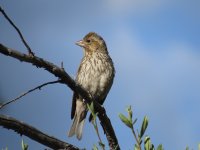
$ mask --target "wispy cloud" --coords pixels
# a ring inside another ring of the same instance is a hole
[[[200,95],[199,90],[200,80],[199,75],[200,77],[200,53],[190,45],[180,41],[181,42],[176,41],[174,42],[166,41],[165,46],[161,47],[162,51],[158,49],[154,50],[148,49],[139,39],[136,33],[132,32],[127,28],[120,27],[115,33],[113,40],[110,46],[115,50],[114,57],[117,69],[117,81],[115,83],[119,90],[124,92],[114,92],[119,93],[118,97],[122,97],[126,105],[132,105],[142,112],[146,112],[151,118],[151,120],[160,120],[150,123],[154,127],[151,131],[156,141],[158,137],[162,137],[164,139],[161,143],[171,143],[177,149],[184,148],[188,143],[193,144],[190,138],[197,139],[194,131],[198,131],[198,127],[194,124],[200,124],[196,119],[192,119],[192,116],[195,116],[199,109],[200,101],[199,103]],[[154,134],[159,131],[161,133]],[[122,104],[120,107],[124,107]],[[192,113],[190,109],[193,109]],[[166,129],[162,131],[161,129]]]

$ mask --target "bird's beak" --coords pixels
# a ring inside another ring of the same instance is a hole
[[[81,41],[77,41],[76,44],[77,45],[81,47],[85,47],[85,44],[83,40],[79,40]]]

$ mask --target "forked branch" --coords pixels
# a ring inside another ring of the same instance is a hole
[[[37,67],[42,68],[46,70],[51,73],[57,77],[72,90],[75,92],[80,94],[86,101],[86,102],[90,103],[93,101],[95,106],[95,109],[98,113],[98,117],[105,132],[109,145],[110,149],[115,150],[113,149],[117,150],[120,149],[115,133],[109,118],[108,117],[104,108],[95,101],[94,102],[93,99],[90,93],[85,90],[72,79],[67,73],[64,69],[57,66],[52,63],[45,60],[41,58],[36,56],[32,56],[19,52],[19,51],[8,48],[5,46],[1,44],[0,45],[0,53],[5,54],[3,55],[9,56],[24,62],[30,63],[36,66]]]
[[[8,21],[15,29],[18,33],[23,43],[26,47],[28,51],[28,55],[21,53],[18,51],[8,48],[0,43],[0,53],[28,63],[30,63],[36,66],[36,67],[43,68],[60,79],[60,82],[66,84],[69,88],[75,92],[80,94],[86,101],[87,103],[91,103],[93,101],[95,107],[95,109],[98,113],[98,116],[105,133],[109,144],[110,149],[115,150],[119,150],[120,148],[118,144],[118,140],[117,139],[111,123],[110,120],[106,114],[106,112],[104,108],[95,101],[94,102],[93,99],[90,93],[85,90],[72,79],[65,71],[63,67],[63,63],[61,64],[61,68],[57,66],[52,63],[45,60],[34,55],[34,54],[22,35],[20,31],[14,23],[0,6],[0,11],[3,15]],[[11,128],[8,125],[7,128]],[[0,124],[2,123],[1,121]]]

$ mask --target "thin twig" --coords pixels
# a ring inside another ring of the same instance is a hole
[[[29,55],[27,55],[16,50],[9,48],[8,48],[0,43],[0,53],[5,54],[3,55],[9,56],[24,62],[30,63],[36,66],[36,67],[43,68],[63,81],[61,82],[65,84],[69,87],[69,88],[75,92],[80,94],[86,101],[89,105],[92,102],[94,102],[95,110],[97,110],[98,114],[97,115],[104,130],[109,144],[109,148],[112,150],[120,150],[120,146],[119,146],[117,138],[115,134],[115,132],[112,126],[112,124],[106,113],[106,111],[98,102],[94,101],[92,95],[81,86],[76,83],[69,75],[67,72],[54,64],[48,61],[36,56],[32,57]]]
[[[65,70],[64,69],[63,65],[64,67],[63,62],[63,60],[61,63],[61,69]]]
[[[19,99],[23,97],[29,93],[34,91],[38,89],[40,90],[41,88],[45,86],[50,84],[61,83],[61,80],[57,80],[55,81],[47,82],[36,87],[31,89],[26,92],[11,100],[0,105],[0,109],[1,109],[7,105],[18,100]]]
[[[103,150],[105,150],[105,148],[101,138],[99,132],[97,124],[96,117],[94,121],[95,122],[92,122],[96,132],[99,139],[99,143]]]
[[[133,134],[138,146],[139,150],[141,150],[141,147],[139,139],[138,139],[133,126],[132,127],[131,129]]]
[[[29,55],[34,56],[34,53],[32,51],[30,47],[25,40],[20,30],[19,29],[14,23],[8,16],[2,8],[0,5],[0,11],[7,20],[15,29],[19,35],[23,43],[27,49],[29,54]]]
[[[105,146],[102,141],[100,136],[97,123],[97,119],[96,118],[98,113],[95,113],[94,110],[94,103],[93,102],[89,105],[88,103],[87,105],[88,109],[91,113],[92,119],[91,121],[93,126],[95,130],[99,140],[99,144],[102,149],[103,150],[105,150]]]

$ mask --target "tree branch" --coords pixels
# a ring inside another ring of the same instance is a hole
[[[115,133],[109,118],[108,117],[104,108],[95,101],[93,99],[90,93],[85,90],[72,79],[63,68],[60,68],[52,63],[45,60],[41,58],[40,57],[27,55],[15,50],[8,48],[1,44],[0,45],[0,53],[17,59],[25,62],[30,63],[36,66],[36,67],[43,68],[57,77],[64,83],[72,90],[75,92],[79,93],[86,101],[88,103],[94,102],[95,107],[95,109],[98,113],[98,117],[106,135],[109,145],[110,149],[114,149],[116,150],[120,149]]]
[[[2,9],[0,5],[0,11],[9,23],[12,25],[19,35],[23,43],[27,49],[29,54],[33,56],[34,56],[34,54],[31,49],[30,47],[25,40],[21,32],[11,19],[10,19],[3,9]]]
[[[29,125],[19,121],[15,119],[4,115],[0,115],[0,125],[4,127],[4,128],[11,129],[20,134],[21,135],[25,135],[32,139],[36,141],[53,149],[57,149],[74,150],[79,150],[79,148],[75,147],[76,146],[64,142],[54,137],[48,135]]]
[[[1,109],[7,105],[18,100],[29,93],[30,93],[38,89],[40,90],[41,88],[45,86],[50,84],[61,83],[61,81],[60,80],[56,80],[56,81],[47,82],[40,85],[36,87],[31,89],[26,92],[11,100],[2,104],[0,104],[0,109]]]

